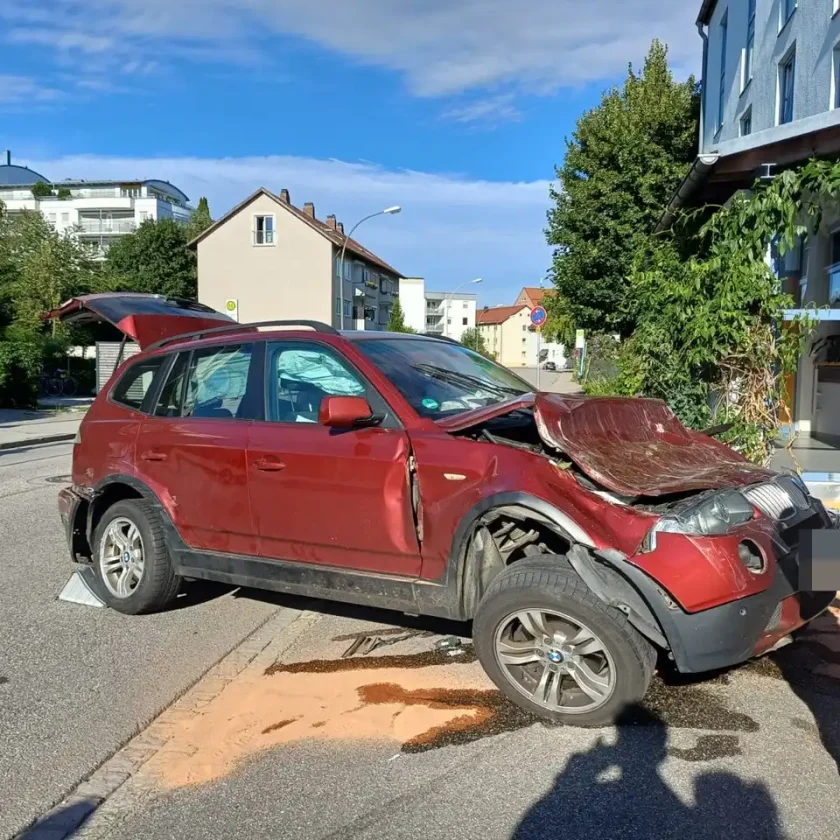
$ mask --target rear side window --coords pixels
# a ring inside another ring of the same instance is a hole
[[[186,378],[189,363],[190,353],[186,352],[178,355],[168,375],[162,390],[154,413],[158,416],[175,417],[180,416]]]
[[[143,360],[131,365],[111,391],[110,399],[117,403],[136,410],[141,410],[144,401],[151,388],[157,374],[168,357],[158,356]]]
[[[186,379],[181,416],[199,418],[231,419],[244,418],[246,413],[245,398],[248,382],[252,353],[252,345],[234,345],[221,347],[203,348],[192,353]]]

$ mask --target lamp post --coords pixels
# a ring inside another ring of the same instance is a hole
[[[344,275],[344,262],[346,246],[354,231],[364,222],[372,218],[383,215],[395,215],[402,211],[400,205],[395,205],[368,215],[359,220],[345,237],[340,254],[339,269],[341,312],[341,327],[344,328],[344,320],[345,318],[343,305],[344,301],[343,291]],[[351,321],[352,319],[352,306],[353,302],[351,297]]]
[[[447,294],[444,300],[444,317],[446,322],[444,325],[444,335],[449,338],[449,332],[448,327],[450,304],[453,297],[461,289],[468,285],[475,284],[479,284],[483,282],[483,278],[478,278],[465,282],[460,285],[452,292]]]

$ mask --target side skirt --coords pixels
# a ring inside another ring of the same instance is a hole
[[[456,606],[446,587],[436,583],[392,576],[358,572],[332,567],[201,551],[178,547],[172,550],[177,572],[185,577],[223,582],[233,585],[274,591],[429,616],[458,620]]]

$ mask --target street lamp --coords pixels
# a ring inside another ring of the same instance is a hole
[[[448,327],[450,304],[453,297],[461,289],[468,285],[475,284],[479,284],[483,282],[483,278],[480,277],[460,284],[453,292],[447,294],[444,300],[444,317],[446,321],[444,325],[444,334],[447,338],[449,332]]]
[[[341,322],[342,330],[344,327],[344,310],[343,306],[344,300],[343,294],[344,270],[344,260],[347,243],[352,236],[353,232],[364,222],[372,218],[383,215],[394,215],[401,212],[401,208],[398,204],[368,215],[359,220],[345,237],[340,254],[339,269],[341,312]],[[351,298],[351,321],[352,319],[352,300]]]

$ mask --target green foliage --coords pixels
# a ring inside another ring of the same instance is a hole
[[[43,344],[36,340],[28,341],[0,341],[0,406],[15,408],[37,408],[40,378],[43,362]]]
[[[696,156],[699,100],[694,79],[676,84],[668,67],[666,47],[654,40],[640,75],[630,68],[623,86],[606,92],[600,105],[582,116],[567,147],[563,166],[557,170],[558,187],[550,192],[555,205],[548,213],[547,241],[554,247],[553,275],[558,294],[547,299],[550,331],[571,345],[575,329],[631,334],[639,306],[627,284],[628,262],[655,223]]]
[[[57,192],[57,197],[61,200],[67,200],[72,197],[70,189],[66,187],[60,187]]]
[[[405,324],[404,315],[399,298],[396,298],[392,306],[387,327],[387,331],[401,333],[415,333],[416,331]]]
[[[31,407],[36,405],[41,371],[45,362],[55,364],[63,363],[68,337],[66,329],[55,324],[46,325],[40,316],[71,296],[95,290],[98,278],[87,252],[71,235],[59,235],[38,212],[29,212],[8,216],[0,202],[0,406]]]
[[[71,234],[59,235],[38,212],[25,212],[11,216],[0,214],[0,328],[13,326],[18,331],[30,335],[40,334],[43,330],[42,315],[70,297],[93,290],[96,274],[87,250]]]
[[[752,192],[738,195],[724,208],[718,209],[694,234],[685,232],[708,214],[708,209],[689,215],[678,239],[670,235],[653,238],[637,253],[628,283],[638,304],[636,329],[631,340],[622,344],[617,371],[604,379],[585,382],[587,392],[639,394],[664,399],[685,424],[698,430],[710,425],[733,424],[724,440],[754,461],[765,462],[779,433],[784,407],[784,379],[795,370],[803,345],[813,330],[809,317],[785,323],[783,311],[794,307],[794,301],[785,294],[766,261],[767,247],[774,239],[781,254],[794,246],[798,237],[815,232],[827,204],[840,198],[840,163],[814,161],[796,171],[786,171],[768,184],[757,183]],[[684,242],[691,241],[694,253],[685,257]]]
[[[50,184],[43,181],[38,181],[32,185],[31,190],[33,197],[40,199],[40,198],[51,197],[53,194],[53,190]]]
[[[189,241],[187,227],[170,219],[144,221],[134,234],[120,237],[111,246],[107,255],[106,275],[103,279],[104,287],[110,290],[142,292],[191,299],[195,299],[197,295],[197,275],[195,254],[186,246]]]
[[[209,205],[206,197],[201,197],[187,224],[187,242],[191,241],[202,233],[214,223],[209,210]]]
[[[487,350],[485,341],[483,336],[478,328],[471,328],[463,331],[460,341],[464,346],[487,357],[490,355]]]

